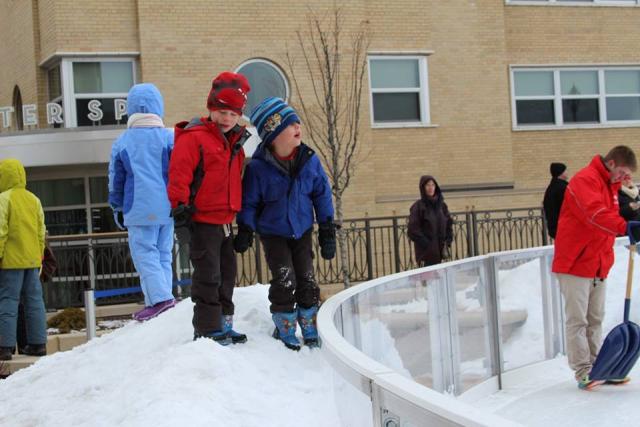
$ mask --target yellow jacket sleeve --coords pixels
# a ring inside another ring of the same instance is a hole
[[[0,194],[0,259],[4,258],[5,247],[8,237],[9,226],[10,206],[10,195],[11,191],[6,191]]]

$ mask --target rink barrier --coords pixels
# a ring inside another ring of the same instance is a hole
[[[564,321],[561,295],[557,281],[550,270],[553,253],[553,246],[494,253],[390,275],[369,281],[345,290],[328,299],[321,307],[318,316],[318,328],[322,343],[322,353],[342,381],[352,388],[335,387],[344,393],[353,392],[363,395],[370,401],[373,425],[377,427],[422,426],[459,426],[482,427],[514,426],[520,425],[466,403],[502,390],[512,373],[546,362],[565,352]],[[362,330],[368,320],[388,321],[390,315],[383,302],[400,291],[413,291],[426,293],[428,308],[424,320],[431,338],[432,387],[425,386],[374,359],[375,355],[366,354],[364,341],[379,338],[367,336]],[[537,350],[543,354],[541,358],[505,368],[499,292],[501,283],[500,273],[535,260],[539,260],[538,275],[530,278],[534,284],[539,280],[544,341]],[[477,361],[477,356],[465,355],[463,340],[467,338],[460,334],[457,294],[461,285],[458,275],[463,277],[470,272],[478,274],[475,287],[479,294],[475,296],[484,315],[483,332],[486,350],[481,356],[486,372],[482,379],[474,378],[462,369],[462,364]],[[616,246],[627,244],[629,239],[621,238],[616,240]],[[336,395],[339,405],[341,396]]]

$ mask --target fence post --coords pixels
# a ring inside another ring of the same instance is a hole
[[[476,211],[474,210],[472,205],[471,210],[471,228],[473,235],[473,256],[480,255],[480,249],[478,245],[478,220]]]
[[[255,238],[255,262],[257,277],[257,282],[262,284],[263,282],[262,268],[261,253],[261,245],[260,240],[258,235],[256,235]]]
[[[394,242],[393,247],[394,251],[395,267],[395,271],[396,273],[401,271],[400,253],[399,248],[398,224],[397,218],[394,216],[392,220],[393,234],[393,238]]]
[[[473,242],[473,233],[474,233],[472,221],[472,217],[470,211],[466,210],[465,212],[466,224],[466,230],[467,252],[467,257],[472,257],[474,253]]]
[[[95,300],[94,293],[96,281],[95,260],[92,238],[88,238],[89,278],[88,288],[85,288],[84,297],[85,313],[86,329],[87,341],[88,341],[96,337],[96,323]]]
[[[372,246],[371,237],[370,220],[365,218],[365,237],[366,251],[367,273],[367,279],[372,281],[373,277],[373,265]]]

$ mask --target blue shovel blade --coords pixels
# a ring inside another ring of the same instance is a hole
[[[610,376],[623,359],[627,353],[630,341],[629,336],[629,327],[625,322],[615,327],[607,336],[599,352],[589,375],[590,379],[595,380],[604,380],[614,378]]]
[[[610,374],[609,379],[622,379],[626,377],[634,366],[640,354],[640,326],[632,322],[626,322],[629,336],[629,344],[626,353],[621,359],[619,363]]]

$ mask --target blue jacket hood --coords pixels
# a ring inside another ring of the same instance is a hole
[[[127,96],[127,112],[128,116],[138,113],[154,114],[160,117],[164,117],[164,104],[162,95],[156,86],[150,83],[143,83],[132,86]]]

